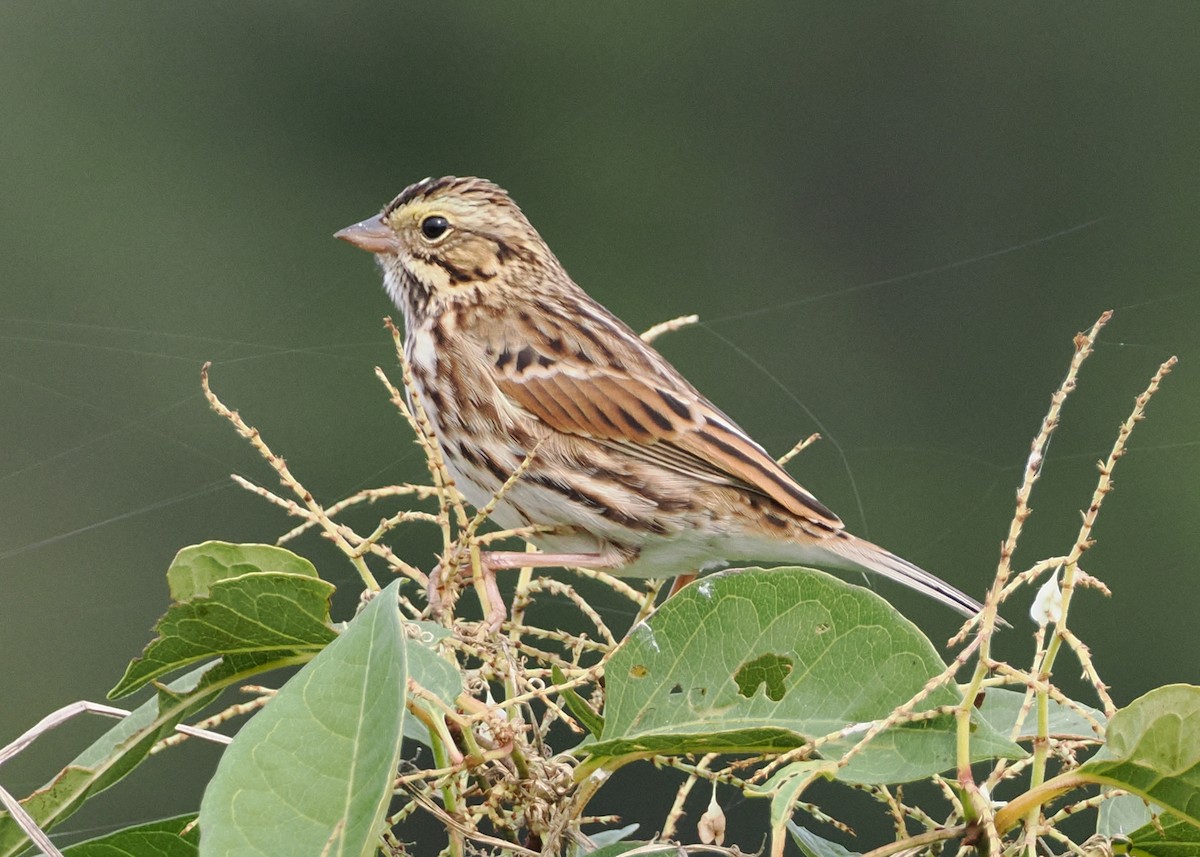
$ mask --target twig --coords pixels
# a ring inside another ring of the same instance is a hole
[[[202,386],[205,397],[214,411],[231,423],[242,437],[248,440],[278,475],[282,484],[296,495],[307,509],[316,517],[325,533],[349,558],[368,590],[378,592],[381,588],[361,556],[353,557],[353,548],[346,541],[339,529],[309,491],[300,484],[291,473],[284,459],[274,454],[262,438],[258,430],[244,422],[237,412],[229,409],[215,394],[210,387],[208,372],[212,362],[208,362],[203,365],[201,376]]]
[[[669,840],[674,837],[676,825],[683,818],[685,802],[691,791],[703,772],[707,772],[712,762],[719,756],[715,753],[705,754],[678,789],[672,805],[666,817],[660,837],[665,840]]]
[[[1011,572],[1011,563],[1024,523],[1031,513],[1029,499],[1033,488],[1041,473],[1046,448],[1052,435],[1059,424],[1062,407],[1067,397],[1076,387],[1078,373],[1082,365],[1092,352],[1099,333],[1111,318],[1112,314],[1110,310],[1104,312],[1088,332],[1077,335],[1074,342],[1075,350],[1066,375],[1058,388],[1051,396],[1051,404],[1031,445],[1031,451],[1026,463],[1022,482],[1018,489],[1016,508],[1006,537],[1001,546],[1000,557],[996,576],[986,601],[984,610],[964,623],[963,627],[950,642],[952,646],[960,643],[977,623],[989,620],[994,621],[996,611]]]
[[[782,466],[785,465],[799,454],[821,438],[820,433],[813,433],[800,441],[782,456],[777,459],[777,463]]]
[[[677,317],[654,325],[641,334],[641,338],[645,343],[650,343],[666,333],[670,333],[699,322],[699,315],[690,314]]]

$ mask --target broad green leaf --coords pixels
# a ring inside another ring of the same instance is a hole
[[[1131,853],[1140,857],[1196,857],[1200,852],[1200,827],[1190,822],[1171,815],[1165,815],[1160,818],[1161,832],[1154,824],[1149,823],[1132,832],[1128,838],[1133,849]]]
[[[806,857],[861,857],[860,852],[852,852],[841,845],[818,836],[810,831],[792,823],[788,822],[788,830],[792,835],[792,839]]]
[[[274,545],[256,544],[238,544],[216,541],[209,541],[184,548],[178,552],[167,571],[168,584],[173,602],[185,602],[197,597],[207,596],[212,583],[253,573],[278,572],[317,578],[318,574],[312,563],[290,551]]]
[[[174,602],[156,626],[158,637],[148,645],[142,656],[131,662],[123,678],[109,694],[112,699],[128,694],[148,682],[193,663],[215,657],[249,655],[264,669],[313,655],[336,636],[329,621],[329,599],[334,587],[316,577],[312,565],[287,550],[264,545],[236,545],[220,542],[209,542],[179,551],[168,572]]]
[[[461,674],[457,668],[437,652],[438,643],[449,634],[446,628],[435,623],[423,621],[405,622],[403,626],[407,637],[408,674],[410,679],[451,708],[462,691]],[[404,736],[430,746],[430,738],[426,726],[416,717],[405,717],[404,722]],[[430,702],[417,698],[410,698],[407,704],[418,706],[433,718],[442,718],[442,712]]]
[[[885,718],[944,668],[931,642],[877,594],[812,569],[737,570],[713,575],[669,600],[646,621],[637,625],[612,655],[605,669],[607,699],[600,741],[582,748],[592,755],[580,772],[654,753],[749,753],[785,751],[810,739],[846,730],[846,735],[821,747],[824,758],[837,760],[873,722]],[[863,783],[907,782],[950,768],[955,764],[954,720],[944,716],[893,728],[880,735],[838,773],[839,779]],[[981,721],[975,721],[971,758],[1022,757],[1025,752]],[[952,687],[941,687],[928,697],[922,708],[956,704],[961,699]]]
[[[185,829],[196,818],[195,814],[141,824],[127,828],[71,846],[63,851],[64,857],[198,857],[199,830],[194,826],[184,834]]]
[[[22,805],[43,830],[49,830],[69,816],[88,798],[119,781],[142,761],[156,742],[172,732],[176,724],[213,700],[218,690],[207,683],[205,672],[214,666],[206,664],[160,689],[156,695],[119,722],[79,755],[50,782],[22,801]],[[0,812],[0,857],[8,857],[23,850],[28,842],[25,835],[7,813]]]
[[[398,581],[382,591],[342,633],[296,675],[241,730],[223,756],[201,802],[201,855],[208,857],[323,855],[334,857],[375,854],[398,763],[405,710],[407,642],[396,604]]]
[[[1119,788],[1132,792],[1195,824],[1200,826],[1200,687],[1180,684],[1162,687],[1151,691],[1116,713],[1109,723],[1105,744],[1093,759],[1068,776]]]
[[[1124,794],[1104,801],[1098,809],[1096,833],[1108,837],[1126,835],[1151,822],[1151,808],[1141,797],[1131,794]]]
[[[1025,698],[1024,692],[1006,688],[989,688],[986,692],[982,705],[977,708],[977,715],[989,723],[998,734],[1010,736]],[[1066,738],[1101,740],[1087,717],[1071,707],[1049,699],[1049,735]],[[1029,709],[1016,740],[1030,740],[1036,735],[1037,725],[1036,707]],[[1082,710],[1103,727],[1106,719],[1103,712],[1081,703],[1077,703]]]

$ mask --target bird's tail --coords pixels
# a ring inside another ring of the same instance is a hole
[[[966,616],[975,616],[982,608],[982,604],[953,586],[914,564],[868,541],[840,532],[837,537],[827,540],[823,546],[838,558],[902,584],[948,606]]]

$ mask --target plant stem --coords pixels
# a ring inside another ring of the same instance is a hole
[[[864,853],[861,857],[889,857],[900,852],[918,848],[938,842],[962,836],[967,830],[967,825],[958,825],[953,827],[930,830],[923,833],[896,841]]]

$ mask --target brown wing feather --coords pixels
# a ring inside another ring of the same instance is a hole
[[[668,376],[656,365],[655,386],[626,372],[544,353],[538,361],[528,361],[523,372],[498,367],[496,381],[501,391],[530,413],[558,431],[586,436],[637,450],[638,456],[677,470],[691,458],[696,462],[694,474],[703,478],[723,475],[726,484],[767,495],[795,514],[836,529],[843,527],[840,519],[794,481],[755,441],[672,371]]]

